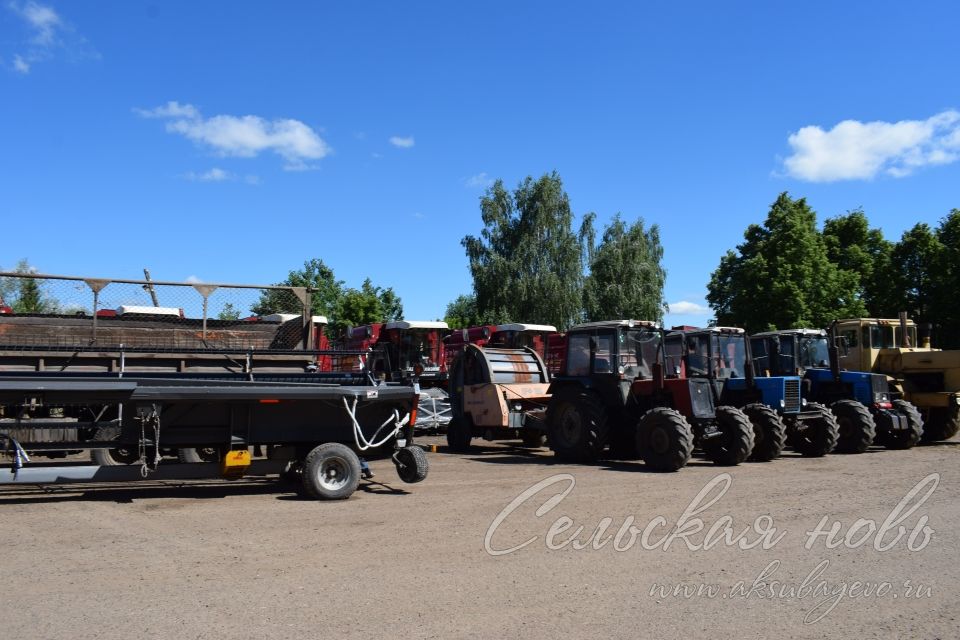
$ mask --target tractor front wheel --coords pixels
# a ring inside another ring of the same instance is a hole
[[[718,465],[727,466],[738,465],[749,457],[753,450],[755,440],[754,427],[745,413],[739,409],[731,406],[718,406],[716,410],[716,423],[721,435],[713,438],[703,445],[706,457]]]
[[[876,436],[876,430],[873,418],[865,406],[856,400],[844,399],[835,402],[831,405],[831,409],[837,421],[839,430],[835,452],[842,453],[856,454],[865,452],[873,442]]]
[[[746,405],[743,410],[752,423],[754,430],[754,444],[753,451],[749,458],[750,461],[765,462],[770,461],[780,456],[785,445],[786,433],[786,426],[778,413],[770,407],[761,403]]]
[[[924,431],[924,427],[921,415],[915,406],[905,400],[899,399],[893,402],[895,410],[906,418],[908,428],[904,430],[892,431],[882,435],[882,444],[889,449],[910,449],[920,441]]]
[[[650,410],[641,417],[636,428],[636,449],[647,466],[656,471],[674,472],[685,466],[691,457],[693,449],[693,435],[691,427],[683,415],[673,409],[662,407]]]
[[[825,406],[818,403],[807,403],[807,412],[817,414],[803,421],[795,420],[790,438],[794,450],[806,457],[821,457],[830,453],[835,449],[839,433],[839,426],[832,412]]]

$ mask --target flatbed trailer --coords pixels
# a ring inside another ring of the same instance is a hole
[[[299,481],[307,494],[319,498],[346,498],[357,488],[360,478],[372,475],[364,458],[389,457],[404,482],[419,482],[427,476],[428,464],[423,450],[412,444],[420,391],[418,383],[398,384],[377,381],[365,370],[341,373],[320,370],[319,363],[334,352],[312,348],[314,316],[309,316],[309,291],[299,291],[304,313],[291,319],[210,320],[207,316],[207,296],[220,285],[204,285],[203,318],[122,317],[99,314],[0,314],[0,456],[0,484],[36,484],[147,479],[183,479],[272,474]],[[39,462],[39,458],[62,457],[89,450],[92,462]],[[43,276],[84,282],[100,295],[112,281]],[[176,464],[162,458],[171,452],[179,458]]]

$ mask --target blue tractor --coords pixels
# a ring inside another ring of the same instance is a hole
[[[806,400],[828,405],[836,417],[840,428],[837,451],[844,453],[861,453],[874,443],[893,449],[904,449],[912,447],[920,440],[923,430],[922,418],[916,407],[891,390],[885,375],[864,372],[840,370],[839,353],[842,346],[831,342],[828,331],[813,329],[792,329],[754,334],[751,339],[756,371],[777,375],[802,375],[802,394]]]
[[[743,329],[722,327],[699,328],[679,327],[667,336],[665,343],[668,374],[691,378],[709,378],[717,403],[737,407],[747,414],[754,428],[755,442],[751,460],[768,461],[778,457],[787,443],[803,456],[816,457],[832,452],[837,442],[839,425],[828,407],[812,402],[806,402],[801,396],[801,379],[798,375],[756,376],[749,341]]]

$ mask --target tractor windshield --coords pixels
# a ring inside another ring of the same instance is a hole
[[[746,365],[745,334],[720,333],[714,335],[712,357],[711,363],[716,378],[723,379],[743,377]]]
[[[805,368],[824,368],[829,367],[829,344],[826,336],[815,336],[811,337],[806,337],[801,340],[799,359],[799,366]]]
[[[685,336],[684,353],[686,364],[686,373],[688,377],[708,376],[711,370],[710,363],[710,342],[708,334],[694,334]]]
[[[619,358],[619,365],[625,377],[645,379],[652,377],[652,366],[657,360],[661,336],[660,331],[648,329],[628,330],[620,333]]]

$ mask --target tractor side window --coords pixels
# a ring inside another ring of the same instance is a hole
[[[756,371],[761,372],[769,370],[769,356],[767,350],[767,344],[766,339],[751,339],[751,346],[753,357],[754,367]]]
[[[567,375],[574,376],[584,376],[589,374],[590,368],[590,336],[587,334],[579,334],[568,337],[567,370]]]
[[[597,373],[612,373],[613,336],[609,335],[602,335],[597,338],[597,345],[594,357],[594,371]]]
[[[630,378],[646,379],[652,376],[652,365],[657,361],[660,338],[659,332],[631,330],[621,335],[621,342],[619,352],[619,365],[623,370],[624,375]],[[669,363],[667,367],[673,367]]]
[[[873,325],[870,328],[870,345],[874,348],[888,348],[896,346],[893,340],[893,327]]]
[[[858,347],[858,331],[851,329],[849,330],[845,330],[841,332],[841,336],[843,340],[845,340],[848,347]]]
[[[683,347],[683,340],[682,336],[668,336],[664,342],[666,374],[671,375],[677,375],[682,371]]]

